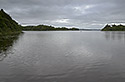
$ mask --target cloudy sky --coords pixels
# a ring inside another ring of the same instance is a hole
[[[125,21],[125,0],[0,0],[0,8],[2,8],[8,13],[17,21],[22,25],[33,25],[44,24],[56,26],[76,27],[83,28],[101,28],[107,23],[115,23],[119,22],[124,23]]]

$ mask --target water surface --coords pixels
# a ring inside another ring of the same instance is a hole
[[[35,31],[36,32],[28,31],[30,32],[26,32],[22,35],[10,42],[6,41],[6,42],[2,39],[0,39],[2,47],[1,45],[0,60],[0,82],[125,82],[125,32],[98,32],[94,31],[88,32],[70,31],[64,32],[66,31],[60,32],[62,31],[50,32],[52,31],[47,32]],[[7,44],[9,46],[4,46]]]

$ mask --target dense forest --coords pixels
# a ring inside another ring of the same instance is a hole
[[[70,30],[80,30],[77,28],[72,28],[60,27],[62,28],[58,27],[58,28],[52,26],[44,25],[40,25],[36,26],[27,26],[23,27],[23,30],[26,31],[61,31],[65,30],[63,31]]]
[[[0,34],[13,34],[16,33],[14,34],[19,33],[23,30],[22,29],[21,25],[20,25],[14,20],[13,20],[2,8],[0,11]]]
[[[125,31],[125,26],[120,24],[121,25],[114,25],[116,24],[112,25],[108,25],[108,24],[101,30],[104,31]]]

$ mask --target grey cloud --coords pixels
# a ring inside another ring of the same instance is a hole
[[[71,26],[82,28],[102,28],[106,23],[115,22],[125,22],[125,10],[124,12],[125,4],[124,6],[125,0],[87,0],[0,0],[0,8],[2,8],[6,10],[9,14],[21,24],[26,25],[35,24],[33,25],[41,24],[45,24],[57,26],[62,26],[73,27]]]

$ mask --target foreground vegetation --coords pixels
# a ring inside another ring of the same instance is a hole
[[[114,25],[116,24],[112,25],[108,25],[108,24],[101,30],[104,31],[125,31],[125,26],[123,25]]]
[[[23,30],[26,31],[61,31],[65,30],[63,31],[70,30],[80,30],[77,28],[72,28],[60,27],[62,28],[58,27],[58,28],[52,26],[44,25],[40,25],[36,26],[27,26],[23,27]]]
[[[0,11],[0,35],[14,34],[16,34],[21,33],[22,29],[21,25],[20,25],[14,20],[2,9]]]
[[[22,31],[22,26],[20,25],[15,21],[2,9],[0,11],[0,60],[1,62],[2,58],[3,60],[6,55],[1,53],[6,52],[7,52],[8,49],[12,46],[15,41],[16,40],[17,40],[19,35]]]

